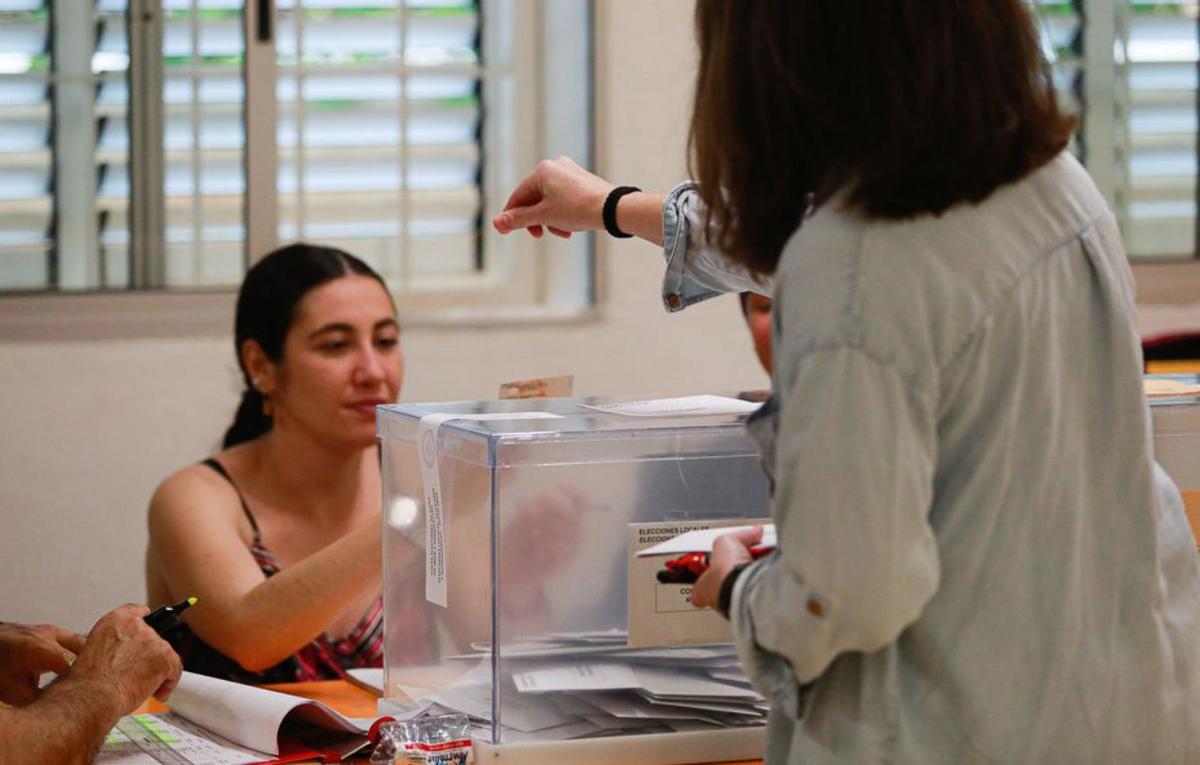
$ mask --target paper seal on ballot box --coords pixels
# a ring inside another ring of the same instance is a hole
[[[628,644],[632,647],[717,644],[732,642],[732,635],[729,623],[713,610],[695,608],[691,602],[693,584],[689,582],[661,582],[658,576],[666,561],[684,552],[708,552],[714,538],[732,530],[763,524],[765,536],[769,522],[758,519],[735,518],[718,520],[674,521],[629,524],[628,551]],[[672,541],[683,538],[683,546],[696,548],[684,550]],[[702,542],[689,542],[690,539],[707,539],[707,546]],[[772,547],[774,528],[770,528]]]

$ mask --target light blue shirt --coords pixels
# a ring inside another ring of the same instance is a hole
[[[774,483],[773,512],[780,538],[780,552],[747,568],[736,584],[731,611],[739,652],[749,677],[771,702],[767,758],[769,763],[1200,763],[1200,563],[1177,489],[1153,461],[1149,413],[1144,398],[1131,276],[1113,217],[1085,171],[1066,154],[981,203],[907,221],[869,221],[830,202],[811,214],[785,247],[775,276],[774,401],[752,424]],[[746,275],[703,247],[695,192],[684,186],[664,206],[666,269],[663,301],[687,306],[719,289],[747,289]]]

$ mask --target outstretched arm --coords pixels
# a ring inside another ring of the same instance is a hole
[[[662,247],[666,266],[662,289],[663,305],[671,313],[724,292],[751,291],[770,296],[774,290],[771,276],[752,273],[710,246],[704,223],[705,209],[694,184],[684,183],[669,194],[636,192],[621,196],[616,207],[616,222],[620,230]],[[513,191],[504,208],[493,220],[494,227],[503,235],[523,228],[536,237],[541,237],[546,229],[559,236],[568,237],[574,232],[603,230],[602,207],[614,185],[584,169],[566,156],[555,160],[543,160]]]
[[[377,514],[332,543],[270,577],[265,577],[247,550],[239,525],[245,522],[235,493],[218,478],[200,468],[187,468],[166,481],[153,496],[149,516],[151,553],[174,598],[196,595],[202,604],[185,615],[187,624],[201,639],[251,672],[273,667],[322,633],[354,602],[377,590],[381,577],[381,527]]]
[[[614,185],[581,167],[567,156],[554,160],[543,160],[518,186],[509,197],[502,212],[493,217],[493,225],[503,235],[524,228],[533,236],[540,237],[546,229],[559,236],[568,237],[574,232],[603,230],[602,212],[604,203]],[[620,230],[660,246],[663,240],[662,207],[665,194],[634,192],[621,197],[616,208],[616,222]]]

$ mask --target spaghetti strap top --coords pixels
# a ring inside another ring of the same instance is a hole
[[[383,656],[383,624],[381,599],[377,597],[350,633],[338,640],[322,634],[275,666],[260,672],[251,672],[203,641],[184,623],[167,637],[189,671],[244,683],[263,684],[345,678],[347,669],[362,667],[381,667]],[[201,463],[223,477],[233,487],[252,530],[252,542],[248,550],[266,578],[278,573],[280,568],[274,556],[262,543],[261,531],[240,489],[224,465],[214,458],[208,458]],[[418,598],[403,594],[398,623],[407,625],[405,632],[412,635],[413,641],[404,640],[399,653],[411,653],[413,649],[422,654],[431,645],[428,618]],[[415,655],[398,657],[405,663],[423,658]]]

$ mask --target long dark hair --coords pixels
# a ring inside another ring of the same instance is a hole
[[[819,204],[835,192],[845,192],[847,205],[871,218],[900,218],[940,213],[959,202],[980,202],[999,186],[1018,180],[1056,156],[1068,142],[1075,122],[1061,113],[1026,0],[697,0],[695,17],[700,59],[690,137],[690,159],[717,246],[758,273],[773,273],[784,244],[800,223],[811,194]]]
[[[298,303],[312,290],[327,282],[352,274],[373,278],[387,289],[383,279],[365,262],[339,249],[302,243],[296,243],[277,249],[260,260],[247,272],[240,288],[236,308],[234,335],[235,350],[245,387],[233,422],[226,432],[223,441],[224,449],[256,438],[271,430],[273,419],[264,413],[264,398],[252,383],[242,360],[241,349],[247,340],[256,340],[269,360],[277,363],[282,360],[285,338],[295,318]]]

